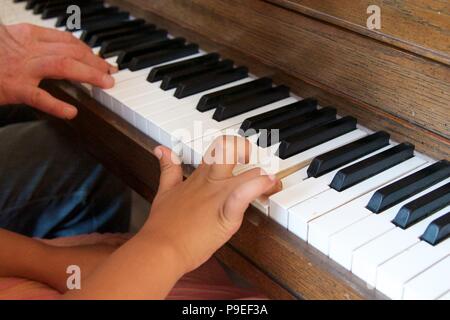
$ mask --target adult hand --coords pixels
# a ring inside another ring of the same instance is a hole
[[[89,47],[69,33],[26,24],[19,24],[7,26],[0,26],[0,88],[0,105],[11,104],[25,104],[60,118],[73,119],[78,112],[75,107],[53,97],[39,87],[40,81],[45,78],[56,79],[65,79],[87,83],[103,88],[111,88],[114,84],[114,80],[109,74],[118,70],[93,53]]]

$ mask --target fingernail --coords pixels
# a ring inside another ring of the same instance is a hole
[[[278,189],[278,190],[282,190],[283,188],[283,184],[281,180],[278,180],[277,183],[277,185],[276,185]]]
[[[161,159],[163,155],[162,150],[158,147],[157,146],[154,150],[154,154],[159,160]]]
[[[66,119],[73,119],[77,114],[77,109],[74,107],[64,107],[63,112]]]
[[[114,82],[115,82],[114,78],[108,74],[105,74],[102,79],[105,87],[110,88],[114,86]]]
[[[277,179],[276,175],[272,174],[268,175],[268,176],[271,181],[276,181]]]
[[[110,65],[109,70],[109,74],[113,74],[118,72],[118,68],[116,66]]]

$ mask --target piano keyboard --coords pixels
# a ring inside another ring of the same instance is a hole
[[[72,33],[92,47],[94,51],[119,67],[120,71],[114,75],[117,85],[108,91],[82,84],[86,92],[141,131],[162,144],[176,149],[185,162],[198,164],[204,151],[215,137],[222,134],[241,134],[245,130],[258,158],[258,166],[283,177],[283,190],[267,199],[256,200],[254,205],[284,227],[392,299],[450,299],[450,163],[445,160],[437,161],[415,152],[412,144],[393,142],[387,132],[373,132],[358,125],[353,117],[340,117],[333,107],[320,107],[314,99],[295,96],[285,86],[273,84],[271,79],[254,77],[245,66],[239,66],[215,53],[207,53],[185,39],[172,36],[166,31],[100,1],[70,0],[7,0],[0,17],[5,24],[25,22],[65,31],[66,5],[77,3],[82,9],[82,29]],[[258,133],[272,129],[280,129],[280,143],[265,142]],[[236,174],[253,166],[238,166]],[[254,134],[249,134],[247,129],[254,129]]]

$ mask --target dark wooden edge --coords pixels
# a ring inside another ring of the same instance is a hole
[[[259,274],[250,280],[262,279],[261,275],[266,275],[265,280],[272,279],[277,287],[283,288],[299,297],[307,299],[373,299],[386,298],[373,289],[367,288],[363,282],[297,237],[271,220],[251,206],[247,211],[242,227],[229,243],[230,247],[242,257],[233,257],[234,261],[248,261],[259,270]],[[158,161],[151,152],[157,143],[130,125],[87,95],[80,89],[64,81],[46,81],[41,85],[54,96],[78,107],[80,113],[75,120],[67,122],[69,126],[91,154],[104,164],[109,170],[121,178],[137,192],[150,201],[152,200],[156,191],[159,178],[159,170]],[[246,275],[249,264],[234,263],[233,266],[244,265],[238,273]],[[256,285],[268,289],[269,285],[257,282]],[[66,122],[56,122],[59,127]]]
[[[406,41],[384,33],[370,30],[354,23],[349,22],[316,10],[312,9],[290,0],[263,0],[265,1],[278,6],[324,21],[347,29],[352,31],[372,38],[379,41],[416,54],[443,64],[449,66],[450,64],[450,56],[440,51],[434,50],[409,41]]]
[[[281,286],[263,271],[239,253],[231,246],[228,243],[216,252],[215,257],[230,269],[235,272],[257,288],[260,292],[264,292],[268,298],[278,300],[294,300],[300,298],[294,293],[292,293],[287,289]]]
[[[124,0],[107,0],[112,4],[118,5],[138,17],[144,18],[155,23],[160,27],[169,29],[173,35],[185,37],[191,41],[199,44],[201,48],[210,52],[218,52],[224,57],[234,60],[236,64],[248,66],[252,73],[260,77],[265,76],[271,77],[275,83],[283,84],[289,86],[292,92],[302,97],[315,97],[322,106],[331,105],[337,108],[341,115],[352,115],[358,119],[358,123],[373,130],[385,130],[391,134],[391,138],[397,141],[408,141],[416,146],[416,150],[438,159],[450,159],[450,140],[445,137],[423,127],[418,126],[406,120],[356,99],[345,93],[337,90],[312,79],[295,77],[275,67],[269,67],[254,57],[240,51],[215,42],[192,30],[187,29],[174,22],[149,11],[144,10],[132,3]]]

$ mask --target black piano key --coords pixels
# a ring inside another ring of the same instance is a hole
[[[204,76],[199,77],[189,80],[181,82],[177,88],[175,92],[174,96],[179,99],[195,94],[236,81],[244,78],[248,76],[248,69],[245,67],[237,67],[237,68],[229,70],[219,72]]]
[[[25,9],[30,10],[34,9],[35,6],[41,3],[46,3],[49,1],[47,0],[28,0],[26,5]]]
[[[204,112],[212,109],[217,108],[218,104],[223,101],[228,100],[234,99],[237,95],[248,94],[268,88],[272,87],[272,80],[266,77],[255,80],[239,85],[229,88],[225,89],[202,96],[197,105],[196,109],[201,112]]]
[[[133,58],[151,53],[155,53],[167,49],[176,48],[180,48],[184,46],[186,40],[183,38],[177,38],[173,39],[164,39],[157,41],[142,42],[131,47],[123,49],[118,58],[117,63],[120,70],[128,67],[129,64]],[[112,41],[107,41],[102,48],[107,51],[112,47],[115,47],[111,44],[120,44],[123,42],[119,40]]]
[[[228,70],[233,68],[234,62],[231,60],[226,59],[221,61],[214,61],[209,64],[205,64],[198,66],[192,66],[183,70],[169,74],[164,77],[160,87],[163,90],[169,90],[175,88],[180,82],[188,80],[208,73],[215,72],[218,70]]]
[[[49,7],[53,7],[51,3],[37,3],[32,10],[34,14],[42,14],[42,13],[45,9]],[[56,5],[59,6],[59,3]]]
[[[271,127],[260,130],[260,136],[257,142],[258,146],[263,147],[268,147],[281,141],[283,141],[292,136],[297,136],[305,131],[315,127],[321,126],[336,120],[336,109],[331,107],[328,107],[285,120],[281,120],[276,123],[272,123]],[[278,137],[273,137],[271,129],[279,129],[274,133],[278,133]]]
[[[39,6],[43,4],[47,5],[48,4],[54,4],[52,3],[58,4],[58,2],[64,1],[66,0],[29,0],[25,1],[27,2],[25,9],[30,10],[34,10],[36,6]],[[77,1],[87,1],[85,0],[74,0],[72,4],[76,4]]]
[[[348,144],[315,157],[311,162],[307,170],[307,176],[317,178],[340,167],[389,145],[390,135],[384,131],[380,131]]]
[[[223,106],[228,105],[234,102],[240,101],[244,99],[251,99],[251,97],[256,97],[257,95],[267,91],[273,89],[272,85],[271,84],[266,86],[264,85],[253,86],[247,90],[223,96],[220,98],[217,104],[214,108],[215,109],[222,105]]]
[[[258,91],[250,95],[246,95],[239,99],[233,99],[230,101],[226,101],[220,102],[213,115],[213,119],[220,122],[230,118],[250,111],[275,102],[289,97],[290,88],[284,86],[278,86],[276,87],[268,88],[261,91]]]
[[[111,21],[122,21],[127,20],[131,17],[130,16],[129,12],[123,11],[117,11],[119,12],[106,13],[102,12],[98,14],[95,14],[89,17],[85,17],[84,19],[81,19],[81,29],[85,29],[92,25],[97,25],[100,23],[102,24]],[[107,9],[109,8],[104,8]]]
[[[347,116],[321,126],[312,128],[303,132],[299,135],[292,136],[281,142],[279,148],[276,153],[281,159],[285,159],[330,140],[347,133],[356,129],[357,122],[355,118]]]
[[[57,6],[59,7],[54,7],[46,8],[43,12],[41,16],[41,19],[45,20],[54,18],[62,15],[66,13],[67,7],[65,6],[61,7]]]
[[[87,44],[91,47],[96,47],[101,45],[105,41],[111,40],[115,39],[119,37],[127,36],[131,34],[135,35],[142,34],[152,32],[155,30],[155,25],[150,24],[146,24],[146,25],[126,27],[120,28],[99,33],[92,36],[90,40]]]
[[[101,4],[99,5],[103,6],[103,1],[99,0],[61,0],[57,1],[54,1],[42,3],[40,3],[34,6],[33,11],[34,14],[42,14],[46,9],[61,8],[65,8],[64,12],[66,12],[68,6],[73,5],[77,5],[84,8],[85,5],[92,3]]]
[[[376,175],[414,156],[414,145],[407,143],[402,143],[383,152],[344,168],[338,171],[331,182],[330,187],[338,191],[342,191]]]
[[[69,6],[65,5],[60,5],[56,6],[47,6],[49,7],[43,9],[41,16],[41,19],[45,20],[55,18],[66,14],[67,8]]]
[[[109,14],[97,14],[81,19],[81,28],[76,28],[70,29],[66,28],[66,30],[71,32],[93,28],[99,27],[108,23],[119,22],[126,20],[128,20],[130,16],[128,12],[119,11]]]
[[[100,50],[99,55],[104,58],[108,58],[117,55],[119,56],[124,55],[129,51],[135,48],[139,47],[143,44],[148,45],[152,45],[158,43],[162,41],[167,40],[167,30],[157,30],[149,33],[125,36],[103,42]],[[131,56],[127,61],[128,64],[131,60]],[[123,63],[123,67],[125,68],[125,63]]]
[[[379,213],[408,198],[418,193],[450,176],[450,163],[444,159],[429,166],[410,175],[376,191],[368,203],[367,208],[368,209],[375,213]]]
[[[196,44],[189,44],[179,48],[171,48],[163,50],[160,52],[152,53],[132,58],[132,59],[129,65],[129,71],[135,71],[150,67],[155,65],[174,60],[188,56],[199,52],[199,46]]]
[[[240,133],[245,136],[249,136],[257,132],[261,129],[270,129],[274,127],[274,124],[278,124],[278,123],[316,110],[317,106],[317,100],[310,98],[308,98],[303,100],[289,104],[285,106],[245,119],[241,125],[240,129]]]
[[[428,226],[423,234],[420,238],[421,240],[425,241],[434,246],[445,240],[450,237],[450,211],[442,216],[436,219]]]
[[[105,7],[103,6],[103,2],[93,2],[82,6],[82,18],[86,18],[97,15],[107,12],[117,12],[119,8],[115,7]],[[55,27],[62,27],[66,25],[68,19],[71,15],[72,14],[65,13],[63,14],[58,16],[58,18],[55,24]]]
[[[450,183],[447,184],[428,193],[402,206],[392,222],[392,223],[401,228],[405,229],[429,216],[439,210],[450,204]]]
[[[96,27],[89,28],[83,31],[80,37],[80,40],[85,41],[83,42],[88,43],[93,36],[99,33],[110,31],[125,27],[140,26],[145,24],[145,21],[142,19],[135,19],[137,20],[118,21],[110,22],[100,26]]]
[[[211,53],[202,56],[173,63],[153,68],[150,72],[148,78],[147,76],[147,81],[152,83],[163,80],[164,76],[189,68],[193,66],[198,66],[215,62],[219,61],[220,55],[216,53]]]

